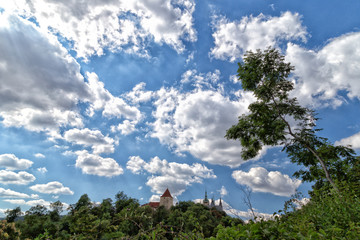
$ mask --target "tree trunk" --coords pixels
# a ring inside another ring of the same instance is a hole
[[[324,162],[314,149],[313,149],[307,145],[305,144],[304,144],[307,149],[315,156],[320,163],[325,173],[326,178],[335,190],[340,194],[340,190],[338,189],[336,185],[333,181],[326,166]]]

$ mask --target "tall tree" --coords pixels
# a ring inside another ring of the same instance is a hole
[[[6,210],[5,213],[7,222],[13,222],[19,217],[23,214],[20,207],[16,207],[15,209],[10,210]]]
[[[341,161],[342,157],[347,156],[354,159],[354,152],[349,148],[340,146],[332,149],[331,157],[326,149],[330,149],[330,145],[326,138],[316,136],[317,129],[315,123],[317,119],[313,110],[301,106],[296,99],[289,96],[289,94],[294,88],[294,82],[287,80],[294,68],[291,64],[284,61],[284,57],[275,49],[268,48],[264,51],[258,50],[255,52],[250,51],[245,54],[244,62],[238,64],[238,77],[242,84],[243,89],[247,91],[251,91],[257,99],[257,101],[249,105],[249,114],[240,116],[237,124],[228,129],[225,137],[228,139],[239,139],[242,146],[242,151],[241,155],[244,160],[254,158],[264,146],[282,146],[293,162],[307,166],[316,166],[320,164],[322,170],[328,182],[339,192],[328,169],[327,163],[329,158],[337,161]],[[310,171],[310,174],[315,173]]]

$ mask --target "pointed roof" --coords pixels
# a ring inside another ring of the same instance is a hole
[[[205,197],[203,201],[204,203],[208,203],[209,201],[207,197],[207,191],[205,191]]]
[[[215,205],[214,197],[212,197],[210,206],[212,207],[216,206]]]
[[[169,188],[167,188],[164,193],[161,197],[171,197],[172,199],[172,197],[169,190],[167,189]]]

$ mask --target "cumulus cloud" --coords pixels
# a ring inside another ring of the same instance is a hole
[[[77,158],[75,166],[81,169],[83,173],[87,174],[100,176],[109,177],[117,176],[123,174],[123,170],[122,168],[114,159],[110,158],[104,158],[96,154],[92,154],[88,152],[85,150],[82,151],[78,151],[74,153],[77,155]]]
[[[220,190],[218,190],[220,194],[222,197],[227,195],[228,193],[227,188],[226,190],[225,186],[222,186]]]
[[[37,158],[45,158],[45,155],[44,155],[40,153],[37,153],[33,155]]]
[[[129,160],[126,165],[126,168],[131,171],[131,172],[135,174],[139,174],[140,172],[143,168],[146,163],[145,161],[138,156],[131,156],[130,155]]]
[[[113,153],[115,149],[114,150],[114,145],[117,144],[115,140],[107,136],[105,136],[98,130],[91,130],[87,128],[83,129],[78,129],[74,128],[69,130],[64,133],[64,138],[65,140],[74,144],[82,145],[88,147],[92,147],[93,151],[94,154],[107,153]]]
[[[105,49],[112,51],[123,51],[147,57],[148,53],[146,47],[148,41],[152,40],[160,44],[165,43],[172,47],[178,52],[182,52],[185,48],[183,41],[196,41],[196,32],[193,27],[193,19],[192,15],[195,9],[195,3],[191,0],[172,1],[168,0],[150,1],[143,0],[139,1],[133,0],[126,1],[116,0],[102,1],[92,0],[83,2],[71,1],[73,2],[50,1],[35,0],[30,2],[25,0],[16,0],[3,5],[7,11],[15,10],[29,18],[34,17],[40,26],[45,29],[51,28],[53,32],[58,33],[73,43],[72,48],[77,52],[77,56],[86,59],[90,56],[95,55],[103,55]]]
[[[203,73],[199,73],[194,69],[190,69],[192,70],[188,70],[184,73],[182,75],[181,83],[185,84],[188,83],[197,88],[202,88],[206,87],[212,89],[214,89],[214,85],[219,81],[221,72],[217,69],[213,72],[209,72],[205,74]]]
[[[102,114],[106,117],[110,117],[125,118],[133,120],[140,120],[142,116],[139,110],[135,107],[129,105],[121,98],[113,96],[104,86],[104,83],[100,81],[98,77],[95,73],[91,73],[87,72],[88,85],[92,94],[92,104],[89,110],[90,115],[93,114],[93,111],[102,109],[103,110]]]
[[[35,181],[36,178],[31,174],[24,171],[21,171],[17,173],[11,171],[1,170],[0,171],[0,183],[5,184],[28,185],[29,183]]]
[[[341,139],[341,140],[335,142],[335,145],[341,145],[346,146],[350,145],[352,148],[356,149],[360,149],[360,132],[349,137]]]
[[[301,16],[297,13],[285,12],[279,17],[268,17],[262,14],[256,17],[244,17],[239,21],[232,22],[224,17],[216,17],[215,19],[213,36],[215,45],[211,50],[210,55],[218,59],[229,59],[231,62],[241,58],[245,51],[250,50],[263,49],[269,46],[276,47],[280,41],[301,40],[306,43],[307,32],[306,29],[301,22]]]
[[[295,204],[297,209],[301,209],[303,206],[307,205],[310,201],[310,199],[308,198],[304,198],[300,199],[294,199],[292,200],[294,204]]]
[[[360,68],[358,67],[360,64],[360,32],[354,32],[330,40],[323,48],[318,51],[308,50],[294,44],[289,43],[287,47],[286,56],[286,60],[295,66],[294,77],[296,80],[295,89],[293,93],[298,98],[301,103],[317,107],[324,106],[336,107],[346,102],[345,98],[341,96],[340,91],[344,91],[348,98],[360,98]]]
[[[135,121],[124,120],[123,123],[121,123],[116,126],[111,126],[111,131],[113,132],[120,131],[122,135],[128,135],[136,131],[137,130],[136,127],[137,122]]]
[[[65,187],[64,187],[62,183],[55,181],[44,184],[37,184],[30,187],[31,190],[42,193],[51,194],[71,195],[72,195],[75,193],[69,189],[71,188]]]
[[[236,217],[244,218],[249,220],[254,218],[253,214],[249,208],[247,211],[243,211],[236,209],[234,209],[231,205],[226,202],[222,200],[223,209],[227,214],[231,216]],[[274,218],[274,215],[272,214],[258,212],[257,209],[253,209],[254,211],[255,216],[259,218],[255,219],[259,221],[262,219],[268,220]],[[218,202],[215,203],[218,204]]]
[[[5,189],[0,187],[0,198],[32,198],[34,197],[27,194],[14,191],[10,189]]]
[[[40,167],[42,168],[37,168],[37,171],[43,174],[44,174],[48,171],[46,167]]]
[[[151,91],[145,91],[146,83],[142,82],[138,84],[131,90],[131,91],[125,94],[125,97],[128,99],[133,103],[137,103],[146,102],[150,100],[153,96],[155,94]]]
[[[8,202],[12,204],[21,205],[25,205],[26,203],[27,202],[23,199],[5,199],[2,201],[7,202]]]
[[[249,172],[245,172],[240,170],[234,171],[231,176],[235,179],[238,184],[246,185],[250,187],[255,192],[268,192],[280,196],[286,196],[288,197],[295,193],[295,190],[301,185],[301,181],[297,179],[291,179],[288,175],[280,173],[279,171],[268,171],[264,168],[260,167],[254,167],[256,168],[251,168]]]
[[[20,159],[13,154],[1,154],[0,157],[0,167],[3,167],[7,169],[8,170],[24,170],[29,168],[32,166],[33,162],[29,160],[25,159]]]
[[[161,143],[167,145],[179,154],[187,152],[199,159],[210,163],[235,167],[243,163],[243,161],[240,156],[241,147],[239,141],[230,140],[226,140],[224,136],[228,128],[237,122],[238,115],[248,113],[248,105],[254,101],[253,94],[239,91],[235,101],[225,96],[218,90],[213,89],[203,90],[197,87],[193,92],[183,93],[173,88],[167,89],[163,88],[156,92],[157,97],[154,103],[156,109],[152,112],[155,121],[149,124],[152,128],[150,135],[151,137],[158,138]]]
[[[109,118],[116,117],[137,123],[143,117],[137,108],[129,105],[121,98],[113,96],[104,86],[95,73],[87,73],[87,83],[80,71],[80,67],[74,58],[70,56],[65,48],[61,46],[56,37],[41,29],[32,23],[13,15],[9,15],[4,12],[0,13],[0,36],[2,40],[0,44],[1,55],[0,60],[0,99],[2,103],[0,107],[0,116],[5,127],[23,127],[31,131],[43,131],[49,134],[52,140],[60,138],[59,127],[70,127],[83,128],[83,119],[80,113],[78,104],[81,102],[89,104],[87,111],[90,116],[96,111],[102,111],[103,116]]]
[[[47,201],[43,199],[38,199],[34,200],[30,200],[23,203],[24,205],[33,206],[40,205],[44,206],[48,208],[50,207],[51,202]]]
[[[5,67],[0,68],[0,99],[2,103],[0,107],[0,115],[3,119],[3,124],[7,127],[24,127],[29,130],[34,131],[41,131],[56,132],[59,126],[82,126],[82,120],[76,108],[76,104],[79,98],[86,98],[89,96],[83,78],[80,74],[79,66],[76,62],[58,42],[55,37],[48,34],[42,31],[33,24],[15,16],[2,13],[0,15],[0,37],[2,40],[0,43],[0,61]]]
[[[202,183],[203,179],[217,178],[215,174],[214,176],[213,170],[209,169],[205,166],[198,163],[195,163],[191,165],[178,163],[174,162],[168,162],[166,159],[162,160],[157,156],[151,159],[150,162],[146,162],[138,156],[131,156],[127,164],[127,168],[131,171],[136,174],[143,172],[152,175],[147,179],[146,185],[150,186],[153,193],[162,194],[168,187],[172,195],[177,196],[182,194],[186,189],[186,188],[194,183]]]
[[[123,121],[116,126],[111,127],[112,131],[120,131],[123,135],[127,135],[137,130],[135,127],[137,123],[143,119],[143,116],[137,107],[129,105],[123,98],[113,96],[104,86],[104,83],[99,81],[98,76],[94,73],[87,73],[88,85],[92,96],[91,103],[87,111],[89,116],[93,115],[96,110],[102,110],[102,116],[109,118],[115,117],[118,119],[123,119]],[[143,97],[139,96],[139,92],[142,87],[137,85],[132,92],[125,96],[125,98],[130,98],[131,101],[132,99],[134,104],[144,100]],[[138,97],[142,98],[142,100],[136,98]]]
[[[44,207],[49,208],[51,204],[52,203],[43,199],[39,199],[26,201],[23,199],[4,199],[3,201],[11,203],[11,204],[22,205],[34,206],[39,205],[46,206]],[[63,204],[63,208],[66,209],[69,205],[66,203],[61,203]]]

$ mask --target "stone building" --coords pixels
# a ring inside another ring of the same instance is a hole
[[[215,208],[219,211],[223,211],[222,200],[220,196],[220,198],[219,205],[216,205],[215,202],[214,197],[212,197],[210,204],[207,196],[207,191],[205,191],[205,197],[203,201],[202,202],[203,205],[208,207],[211,208]]]
[[[170,193],[169,189],[167,188],[163,194],[160,198],[160,202],[150,202],[146,204],[142,205],[143,206],[149,206],[154,209],[156,209],[161,206],[163,206],[167,209],[169,210],[173,204],[173,198]]]

